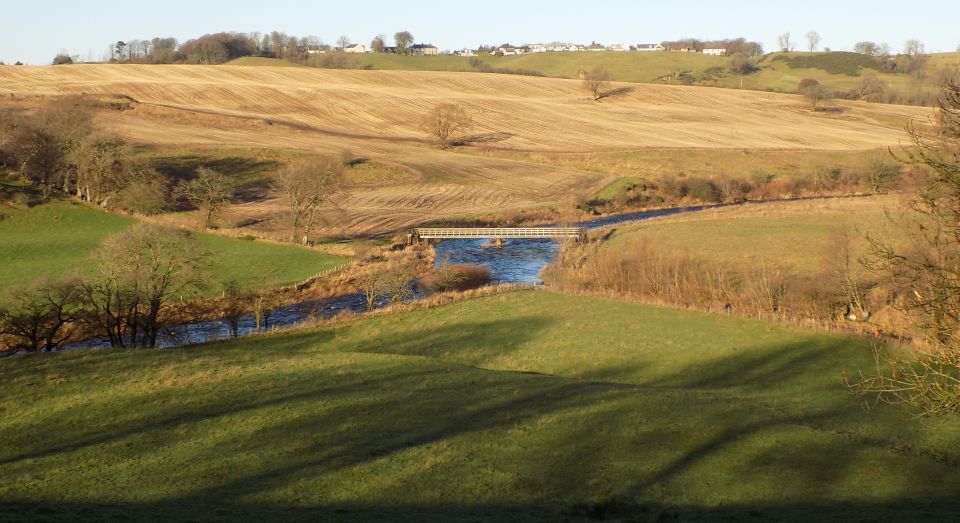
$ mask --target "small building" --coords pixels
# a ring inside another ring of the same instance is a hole
[[[430,44],[414,44],[409,49],[410,54],[414,55],[423,56],[434,56],[438,55],[438,48]]]
[[[324,54],[331,51],[331,47],[328,45],[317,44],[313,45],[306,45],[306,53],[310,55],[320,54]]]
[[[636,51],[647,52],[662,51],[666,50],[664,46],[659,43],[654,44],[636,44]]]
[[[503,56],[511,56],[520,55],[524,54],[523,48],[511,46],[510,44],[504,44],[496,49],[495,54]]]
[[[340,49],[343,53],[359,54],[366,53],[366,47],[362,44],[351,44],[353,45],[348,45]]]
[[[629,45],[620,43],[616,43],[618,44],[612,44],[609,49],[611,51],[621,52],[625,51],[629,51],[630,49]]]
[[[474,50],[465,48],[464,49],[453,51],[453,54],[457,56],[468,57],[472,57],[476,56],[476,54]]]
[[[528,52],[533,53],[542,53],[547,51],[547,47],[545,45],[541,44],[530,44],[528,47]]]
[[[724,48],[706,48],[702,51],[704,55],[719,56],[724,56],[727,54],[727,50]]]
[[[606,51],[607,49],[604,45],[596,43],[593,43],[585,48],[587,51],[596,52]]]

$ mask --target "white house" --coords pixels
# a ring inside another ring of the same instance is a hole
[[[366,47],[362,44],[355,44],[346,46],[341,49],[344,53],[361,53],[361,54],[366,52]]]
[[[330,51],[331,47],[328,45],[317,44],[314,44],[306,46],[306,53],[312,55],[319,54],[323,54]]]
[[[545,45],[541,44],[531,44],[528,46],[530,54],[531,53],[542,53],[547,51],[547,49]]]
[[[612,44],[609,49],[609,50],[618,52],[629,51],[630,49],[629,45],[620,43],[616,43],[618,44]]]
[[[588,51],[597,52],[606,51],[607,49],[606,47],[601,44],[595,43],[593,43],[585,48]]]
[[[661,51],[665,51],[665,47],[661,44],[657,43],[657,44],[636,44],[636,50],[644,52]]]
[[[522,48],[514,47],[507,44],[497,48],[496,53],[503,56],[507,56],[522,55],[524,52]]]
[[[474,50],[465,48],[464,49],[458,50],[453,52],[453,54],[457,56],[470,57],[476,56],[476,54]]]
[[[725,48],[705,48],[703,51],[703,55],[722,56],[726,55],[727,51]]]

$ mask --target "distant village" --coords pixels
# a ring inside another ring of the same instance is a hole
[[[432,44],[415,44],[402,49],[397,47],[384,47],[380,50],[374,50],[362,44],[351,44],[337,47],[326,45],[309,45],[299,49],[300,53],[313,54],[321,54],[329,52],[401,54],[423,56],[450,55],[470,57],[481,55],[508,56],[554,52],[601,52],[605,51],[622,52],[679,52],[698,53],[714,56],[726,56],[730,50],[726,42],[705,46],[691,43],[657,43],[627,44],[619,43],[605,45],[594,42],[590,44],[561,43],[512,45],[508,43],[495,47],[481,46],[475,49],[464,48],[452,51],[442,51]],[[743,41],[733,41],[738,48],[743,45]],[[757,49],[756,55],[763,51],[754,43]]]

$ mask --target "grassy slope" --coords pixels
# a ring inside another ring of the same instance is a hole
[[[776,60],[782,53],[769,54],[760,62],[761,72],[748,75],[729,74],[725,69],[728,58],[710,56],[694,53],[666,52],[656,53],[618,52],[563,52],[559,53],[540,53],[509,57],[477,56],[480,61],[493,67],[517,70],[537,71],[549,77],[566,78],[577,78],[578,72],[600,66],[606,68],[614,81],[645,83],[657,82],[678,72],[693,75],[701,84],[728,87],[742,87],[749,89],[794,92],[799,81],[804,78],[814,78],[834,90],[848,90],[856,87],[862,77],[844,74],[834,74],[817,68],[793,68],[781,61]],[[375,69],[395,70],[472,71],[468,58],[452,56],[418,57],[367,54],[358,57],[361,64]],[[875,71],[866,71],[879,77],[884,83],[901,91],[936,88],[928,82],[918,82],[905,74],[886,74]],[[960,53],[941,53],[932,55],[926,69],[929,79],[936,79],[938,70],[956,67],[960,60]],[[807,56],[811,53],[787,53],[786,56]],[[250,64],[233,61],[238,65],[263,65],[260,63]]]
[[[960,482],[957,447],[960,424],[923,424],[890,407],[867,413],[839,383],[840,370],[869,366],[869,350],[864,343],[751,321],[541,292],[520,292],[310,330],[174,351],[92,350],[0,360],[0,476],[0,517],[44,517],[50,520],[85,518],[247,520],[308,518],[325,515],[349,520],[536,519],[641,516],[804,520],[815,513],[832,520],[923,519],[953,515]]]
[[[63,202],[57,202],[31,208],[4,211],[8,215],[0,223],[0,289],[29,282],[41,276],[62,276],[77,271],[90,270],[85,258],[104,237],[123,230],[135,223],[132,219],[121,217],[80,205]],[[234,280],[242,284],[281,283],[296,281],[343,262],[341,258],[297,247],[238,240],[207,234],[198,234],[201,244],[212,252],[212,272],[220,282]]]
[[[605,248],[625,249],[645,238],[673,251],[690,253],[740,265],[753,263],[760,260],[791,269],[800,275],[814,275],[823,269],[823,261],[830,247],[833,236],[838,229],[846,227],[855,240],[854,249],[857,254],[865,254],[867,247],[863,234],[885,234],[891,228],[883,210],[896,207],[894,198],[883,197],[853,200],[812,201],[760,204],[720,209],[629,225],[618,231]]]

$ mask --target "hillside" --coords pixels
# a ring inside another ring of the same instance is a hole
[[[905,411],[883,406],[869,412],[839,382],[839,372],[871,366],[870,348],[862,342],[743,319],[688,313],[605,300],[529,291],[482,298],[426,310],[367,318],[315,329],[178,350],[150,351],[90,350],[0,359],[0,475],[0,519],[95,520],[235,521],[345,519],[353,521],[496,520],[520,521],[639,520],[929,520],[953,517],[959,485],[956,420],[920,424]]]
[[[33,207],[12,210],[2,209],[0,221],[0,293],[12,286],[27,284],[40,277],[63,277],[73,273],[94,270],[86,260],[99,243],[109,235],[124,231],[137,221],[111,214],[87,206],[65,202],[55,202]],[[284,284],[299,281],[347,261],[343,258],[296,246],[247,241],[198,232],[197,238],[203,248],[211,253],[210,270],[217,285],[233,281],[243,287],[254,287],[265,283]],[[222,290],[214,284],[208,292],[218,293]]]
[[[391,71],[341,71],[304,68],[221,66],[82,65],[63,67],[0,67],[0,93],[5,99],[70,94],[126,96],[135,100],[131,110],[102,113],[99,120],[103,127],[142,143],[199,147],[235,147],[280,149],[304,153],[340,153],[347,149],[360,156],[405,167],[419,175],[412,179],[349,191],[341,203],[340,224],[351,232],[384,232],[439,217],[567,202],[605,186],[614,176],[524,161],[457,154],[432,148],[417,123],[436,102],[455,102],[465,107],[477,122],[475,136],[498,140],[476,146],[506,151],[551,152],[627,151],[647,148],[694,149],[815,150],[850,151],[895,145],[904,139],[903,127],[908,119],[924,120],[931,114],[924,108],[845,102],[836,104],[837,111],[812,114],[799,96],[678,86],[617,84],[626,93],[594,103],[577,81],[491,74]],[[274,215],[278,208],[269,201],[250,204],[243,211],[254,216]]]

